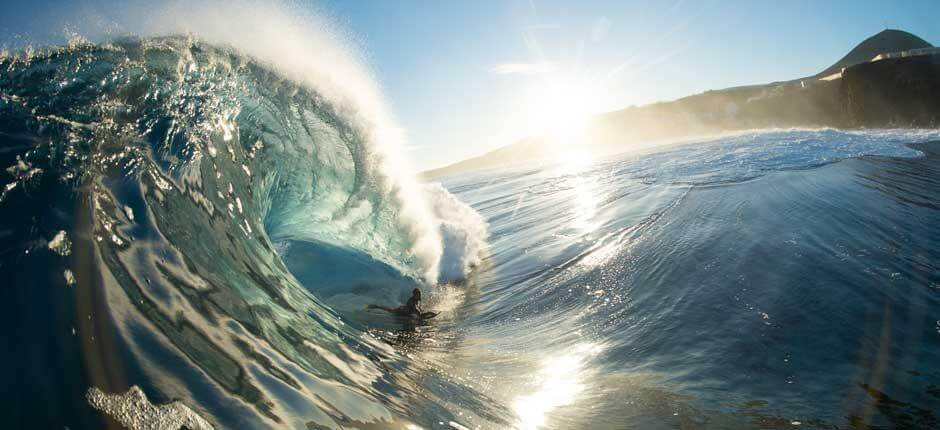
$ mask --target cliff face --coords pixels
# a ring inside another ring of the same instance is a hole
[[[637,139],[654,139],[741,129],[775,127],[846,127],[933,126],[939,100],[934,88],[937,77],[936,56],[916,57],[869,62],[878,54],[933,47],[930,43],[912,34],[898,30],[884,30],[860,43],[833,65],[812,77],[783,82],[711,91],[673,101],[615,111],[600,117],[596,123],[600,142],[615,144]],[[840,72],[844,67],[846,71],[844,79],[824,80],[818,79]]]
[[[839,99],[845,118],[845,127],[940,127],[940,55],[927,56],[885,60],[862,64],[845,70],[839,90]]]
[[[606,115],[598,123],[602,143],[613,144],[639,139],[664,138],[753,128],[790,127],[874,128],[881,127],[940,127],[940,54],[867,62],[846,68],[841,79],[826,81],[811,79],[751,87],[712,91],[670,102],[629,109]]]
[[[670,102],[629,109],[605,115],[596,122],[597,139],[604,144],[618,144],[636,140],[643,140],[720,132],[732,130],[777,127],[811,127],[840,126],[843,120],[842,107],[839,98],[840,81],[821,81],[815,80],[795,81],[759,86],[712,91]]]

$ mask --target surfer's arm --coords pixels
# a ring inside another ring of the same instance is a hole
[[[365,307],[368,309],[378,309],[386,311],[392,313],[398,313],[398,309],[396,308],[391,308],[383,306],[371,304],[370,304]]]

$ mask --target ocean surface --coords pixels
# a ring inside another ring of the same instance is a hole
[[[423,429],[940,428],[940,132],[932,130],[758,130],[697,139],[599,158],[574,147],[553,160],[461,175],[424,185],[399,168],[380,115],[330,86],[312,84],[237,49],[185,36],[119,39],[105,44],[80,43],[0,56],[0,325],[1,427],[30,429],[173,428]],[[435,319],[414,322],[363,309],[368,302],[396,306],[416,287],[425,292],[425,308],[441,312]]]

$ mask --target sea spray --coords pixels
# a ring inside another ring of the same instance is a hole
[[[441,238],[444,245],[440,262],[440,281],[447,282],[461,279],[479,263],[486,244],[487,226],[485,221],[480,214],[460,201],[438,183],[432,183],[425,186],[425,191],[429,197],[432,211],[439,221]]]

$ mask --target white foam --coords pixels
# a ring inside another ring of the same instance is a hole
[[[62,256],[66,256],[70,255],[71,251],[71,242],[67,234],[64,230],[60,230],[48,243],[48,248],[53,251]]]
[[[425,190],[433,212],[439,223],[439,227],[442,243],[442,253],[439,265],[439,282],[448,282],[461,279],[480,263],[482,253],[486,245],[485,240],[487,236],[487,224],[480,214],[462,202],[437,183],[425,185]]]
[[[181,402],[175,401],[165,405],[155,405],[150,402],[143,391],[137,386],[133,386],[124,394],[107,394],[95,387],[90,388],[85,395],[89,404],[96,409],[107,414],[127,428],[134,430],[173,430],[184,428],[196,430],[213,429],[212,425]]]
[[[69,269],[65,269],[63,273],[64,278],[67,286],[74,286],[76,281],[73,272]]]

